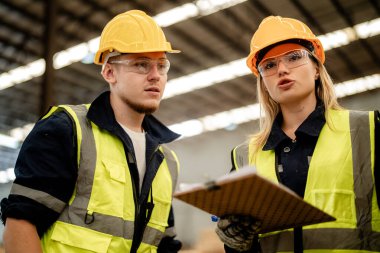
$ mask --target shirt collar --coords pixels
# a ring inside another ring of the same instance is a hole
[[[314,137],[318,137],[326,121],[324,114],[325,111],[323,103],[319,100],[315,109],[305,120],[298,128],[295,133],[298,137],[300,133],[310,136]],[[290,138],[285,134],[281,128],[281,126],[283,119],[282,113],[279,113],[276,117],[275,121],[273,123],[272,128],[266,143],[263,148],[263,150],[271,150],[276,148],[280,143],[286,139]]]
[[[115,132],[120,127],[115,118],[113,110],[110,103],[110,92],[106,91],[97,97],[92,103],[87,114],[87,118],[89,119],[101,128],[102,128],[110,132]],[[142,125],[144,130],[159,143],[167,143],[171,142],[180,137],[180,135],[172,131],[164,125],[152,115],[145,115]]]

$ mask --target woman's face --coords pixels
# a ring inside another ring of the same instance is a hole
[[[305,101],[316,102],[315,91],[315,81],[319,76],[317,65],[310,59],[308,51],[303,47],[297,44],[286,43],[277,46],[268,51],[259,65],[259,70],[262,77],[263,83],[271,98],[281,105],[291,104],[305,102]]]

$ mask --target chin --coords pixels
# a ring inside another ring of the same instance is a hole
[[[137,106],[134,108],[137,112],[145,114],[151,114],[155,112],[159,107],[158,105],[140,105],[142,106]]]

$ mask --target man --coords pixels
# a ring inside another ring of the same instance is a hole
[[[66,106],[53,107],[36,125],[23,144],[15,168],[16,179],[13,184],[9,197],[1,202],[2,218],[5,224],[4,241],[6,252],[171,252],[177,252],[181,247],[181,243],[173,239],[175,235],[173,213],[171,208],[172,194],[176,185],[178,164],[174,153],[163,145],[176,139],[180,136],[169,130],[150,114],[157,110],[164,91],[170,65],[165,52],[176,52],[167,41],[162,30],[153,19],[141,11],[133,10],[118,15],[105,26],[101,36],[99,49],[95,57],[95,63],[102,65],[101,75],[109,83],[110,91],[102,94],[90,105]]]

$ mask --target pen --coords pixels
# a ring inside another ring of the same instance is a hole
[[[219,217],[214,215],[211,216],[211,221],[214,222],[218,222],[219,221]]]

